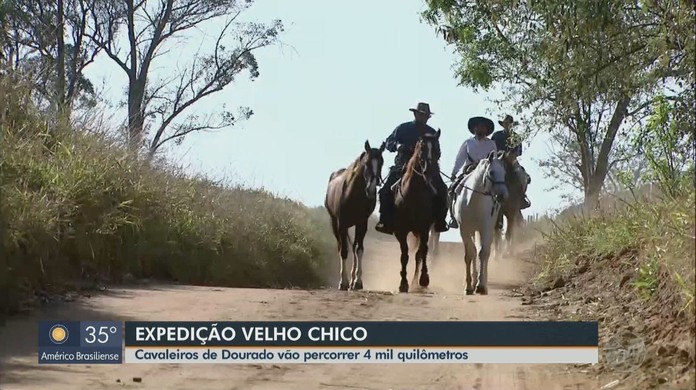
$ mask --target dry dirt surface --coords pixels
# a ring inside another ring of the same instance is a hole
[[[525,304],[533,310],[526,312],[538,315],[539,319],[586,320],[599,322],[600,363],[587,368],[590,375],[603,377],[602,383],[615,385],[611,389],[638,389],[691,390],[696,388],[696,351],[695,347],[696,326],[685,313],[674,308],[683,308],[679,287],[672,282],[672,277],[664,269],[658,278],[658,284],[652,297],[648,300],[637,299],[636,290],[631,284],[638,276],[637,270],[640,266],[637,252],[628,250],[615,256],[608,256],[599,261],[590,262],[585,259],[577,259],[576,268],[565,277],[554,280],[556,288],[546,291],[525,290]]]
[[[600,389],[603,384],[572,365],[452,364],[354,364],[222,365],[138,364],[81,366],[75,365],[37,365],[37,319],[107,320],[445,320],[493,320],[510,321],[527,319],[521,299],[510,292],[526,281],[528,265],[519,259],[492,260],[489,266],[489,296],[463,296],[464,267],[459,244],[441,246],[442,255],[431,267],[431,289],[425,293],[398,294],[399,264],[396,242],[371,242],[366,245],[364,281],[366,291],[360,292],[342,292],[332,289],[314,291],[218,288],[183,286],[152,286],[136,288],[111,288],[103,294],[53,306],[24,317],[11,320],[0,330],[0,390],[48,389],[160,389],[280,389],[284,390],[339,389],[481,389],[503,390],[524,389]],[[411,260],[409,274],[414,266]]]

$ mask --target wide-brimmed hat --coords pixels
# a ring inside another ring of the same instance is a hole
[[[490,119],[485,117],[477,116],[478,117],[473,117],[469,119],[468,124],[468,128],[471,133],[475,134],[473,129],[482,123],[487,128],[487,132],[486,137],[492,134],[494,130],[494,122]]]
[[[509,124],[516,125],[519,123],[516,121],[514,121],[513,117],[510,115],[506,115],[504,119],[501,122],[499,119],[498,123],[502,126],[505,127]]]
[[[416,108],[410,108],[409,111],[414,112],[419,112],[428,115],[432,116],[434,113],[430,111],[429,103],[419,102]]]

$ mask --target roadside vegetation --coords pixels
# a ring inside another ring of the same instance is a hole
[[[696,14],[692,3],[676,0],[661,2],[650,0],[633,3],[613,0],[543,0],[532,2],[426,0],[427,8],[421,16],[456,53],[455,76],[460,84],[477,90],[502,92],[499,109],[520,119],[513,142],[541,131],[550,137],[551,153],[538,164],[559,190],[573,189],[583,197],[572,207],[553,218],[544,218],[527,226],[541,230],[543,238],[534,250],[540,270],[527,297],[527,304],[533,304],[546,320],[586,319],[600,321],[600,364],[592,369],[606,375],[602,389],[626,389],[659,387],[693,389],[696,385],[694,355],[695,324],[694,307],[695,260],[694,127],[696,36],[692,31]]]
[[[181,169],[156,159],[149,162],[136,157],[114,139],[78,128],[53,126],[57,118],[41,112],[31,103],[30,88],[19,81],[3,76],[0,80],[1,135],[0,176],[0,225],[2,240],[0,251],[0,315],[20,310],[34,303],[37,297],[74,288],[76,282],[92,284],[120,281],[125,277],[163,279],[203,285],[265,287],[317,287],[323,279],[323,267],[334,247],[327,218],[322,209],[311,209],[293,201],[277,197],[266,191],[228,183],[217,183],[204,177],[187,177]]]
[[[536,253],[538,270],[529,299],[552,311],[554,318],[599,321],[602,353],[597,369],[607,384],[613,383],[618,388],[655,387],[666,384],[686,389],[696,386],[695,342],[696,338],[696,312],[694,298],[696,294],[696,236],[693,146],[682,149],[670,143],[675,139],[665,132],[676,125],[657,118],[662,112],[658,109],[647,126],[661,126],[653,131],[652,147],[641,149],[648,161],[646,174],[654,180],[655,184],[630,189],[621,195],[607,194],[600,198],[600,207],[589,214],[571,209],[537,227],[542,233],[543,240]]]

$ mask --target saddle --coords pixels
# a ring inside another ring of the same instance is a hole
[[[448,190],[451,196],[455,197],[462,191],[463,187],[461,184],[468,175],[477,167],[478,163],[473,163],[465,166],[464,171],[458,176],[454,179]]]

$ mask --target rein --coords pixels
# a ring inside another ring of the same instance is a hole
[[[412,169],[411,172],[423,178],[424,181],[427,185],[433,192],[437,192],[431,181],[432,180],[429,180],[425,172],[425,168],[422,162],[419,158],[418,166],[420,170]]]
[[[497,209],[501,207],[500,203],[497,198],[492,192],[492,190],[484,191],[477,190],[469,187],[470,186],[463,185],[463,188],[482,195],[487,196],[492,198],[494,204],[491,212],[491,216],[495,214]],[[488,181],[494,185],[501,184],[506,185],[505,181],[499,181],[493,180],[491,172],[489,172],[485,177],[484,181]],[[452,178],[441,172],[441,173],[447,177],[453,182]],[[473,171],[466,175],[467,176],[474,172]]]
[[[435,193],[437,192],[431,180],[429,180],[425,172],[425,168],[423,164],[423,160],[421,159],[419,154],[419,156],[417,156],[418,160],[417,165],[420,169],[421,170],[414,169],[417,167],[412,167],[412,169],[410,169],[410,172],[419,176],[423,178],[424,181],[434,194]],[[401,188],[401,185],[399,185],[399,188]],[[408,161],[407,163],[406,167],[407,165],[408,167]]]

